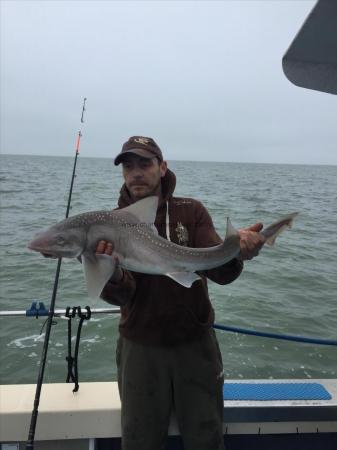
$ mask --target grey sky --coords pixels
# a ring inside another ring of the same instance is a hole
[[[83,97],[88,97],[81,151],[82,156],[114,157],[127,137],[137,134],[152,136],[162,148],[167,159],[225,161],[337,164],[337,96],[294,87],[283,75],[281,59],[315,2],[309,1],[246,0],[242,1],[174,1],[124,2],[102,1],[1,1],[1,150],[5,153],[56,155],[72,155],[78,130]]]

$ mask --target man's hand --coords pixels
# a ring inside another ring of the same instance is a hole
[[[97,243],[96,252],[96,254],[103,254],[112,255],[114,249],[114,245],[112,243],[102,240]]]
[[[118,283],[122,280],[123,276],[123,272],[121,268],[119,266],[119,261],[117,256],[112,256],[113,255],[114,247],[113,243],[102,240],[97,243],[96,250],[96,254],[104,254],[109,255],[113,257],[116,263],[115,270],[111,278],[110,277],[110,281],[114,283]]]
[[[238,232],[240,239],[240,252],[239,257],[243,260],[250,260],[257,256],[260,250],[264,244],[266,240],[264,236],[259,233],[263,227],[263,223],[257,223],[249,227],[240,229],[239,228]]]

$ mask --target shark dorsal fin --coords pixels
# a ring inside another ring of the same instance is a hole
[[[150,196],[140,200],[135,203],[120,210],[115,211],[115,213],[124,213],[126,212],[131,214],[135,217],[142,223],[152,227],[155,221],[158,205],[158,196]]]

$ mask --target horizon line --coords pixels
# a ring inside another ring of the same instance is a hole
[[[212,163],[237,164],[254,164],[277,165],[291,165],[314,166],[327,166],[336,167],[337,163],[329,163],[321,162],[323,163],[285,162],[272,162],[250,161],[222,161],[216,160],[178,159],[166,159],[166,161],[179,162],[189,162]],[[0,156],[23,156],[46,157],[56,157],[54,158],[62,157],[73,158],[75,155],[75,151],[73,155],[56,155],[36,154],[22,153],[24,154],[16,153],[4,153],[0,152]],[[114,158],[106,156],[89,156],[78,153],[83,158],[90,159],[108,159],[112,161]]]

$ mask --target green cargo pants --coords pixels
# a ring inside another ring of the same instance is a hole
[[[190,343],[172,347],[151,346],[135,343],[120,336],[117,346],[118,383],[122,406],[122,450],[164,450],[171,413],[174,408],[185,450],[224,450],[222,427],[223,407],[223,371],[221,355],[214,330],[210,329],[206,336]]]

